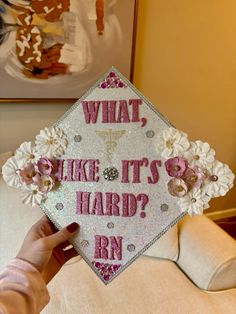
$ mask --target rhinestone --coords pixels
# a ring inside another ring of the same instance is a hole
[[[166,212],[164,211],[168,211],[169,206],[166,204],[161,204],[160,209],[162,210],[160,211]]]
[[[193,203],[195,203],[197,201],[196,198],[192,198],[191,201]]]
[[[118,178],[118,170],[114,167],[108,167],[110,168],[106,168],[103,172],[103,175],[105,180],[112,181]]]
[[[81,142],[82,138],[80,135],[75,135],[74,137],[74,141],[78,143],[79,142]]]
[[[104,280],[107,281],[108,281],[110,277],[111,276],[107,274],[103,276]]]
[[[64,207],[65,206],[61,203],[57,203],[56,206],[55,206],[57,210],[62,210]]]
[[[85,240],[81,241],[81,246],[83,247],[87,247],[89,245],[89,241],[88,240]]]
[[[214,175],[211,175],[210,178],[210,180],[214,182],[218,181],[218,176]]]
[[[110,222],[107,224],[107,228],[111,229],[114,228],[114,223]]]
[[[130,252],[131,252],[135,251],[135,245],[134,244],[130,244],[127,246],[127,250]]]
[[[111,78],[116,77],[116,73],[112,71],[109,73],[109,77],[113,77]]]
[[[149,138],[150,138],[154,137],[155,133],[153,130],[148,130],[146,133],[146,137]]]
[[[99,86],[104,89],[105,88],[109,85],[105,82],[104,82]]]
[[[115,273],[118,269],[119,269],[121,265],[115,265],[117,264],[113,265],[113,269]]]

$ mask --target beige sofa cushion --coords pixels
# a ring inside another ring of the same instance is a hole
[[[171,228],[157,241],[147,250],[142,254],[148,256],[152,257],[161,258],[170,260],[175,261],[178,259],[179,252],[178,235],[178,226],[177,224]]]
[[[76,313],[93,314],[183,314],[235,314],[236,289],[213,294],[202,291],[195,286],[173,262],[141,256],[128,268],[106,287],[101,281],[90,269],[84,260],[63,267],[62,271],[57,275],[49,285],[49,292],[52,300],[42,312],[44,314],[72,314]]]
[[[196,216],[192,217],[186,216],[179,224],[179,241],[180,249],[179,258],[177,262],[180,267],[197,286],[203,289],[214,291],[236,287],[236,241],[214,223],[204,216]]]

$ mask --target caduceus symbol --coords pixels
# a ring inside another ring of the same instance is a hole
[[[117,142],[126,132],[125,130],[113,131],[111,130],[113,129],[107,129],[109,130],[95,131],[95,132],[105,143],[106,152],[109,160],[112,158],[114,153],[117,146]]]

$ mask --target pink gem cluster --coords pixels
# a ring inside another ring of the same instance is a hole
[[[105,281],[107,281],[118,271],[121,266],[121,264],[111,264],[99,262],[93,261],[92,263],[98,270],[100,274],[101,274]]]
[[[108,88],[126,88],[127,86],[127,84],[126,84],[118,77],[116,73],[112,71],[113,72],[110,72],[103,82],[102,81],[99,85],[99,88],[105,89]]]
[[[179,197],[183,196],[194,187],[199,188],[203,185],[205,178],[206,180],[207,174],[201,168],[197,167],[189,167],[187,160],[180,157],[169,158],[165,163],[165,167],[167,172],[170,177],[174,177],[168,183],[168,190],[171,195]]]
[[[41,157],[36,163],[32,163],[32,162],[26,164],[26,166],[19,170],[19,176],[20,174],[22,180],[26,185],[33,184],[37,186],[39,191],[43,193],[46,193],[50,191],[54,186],[57,180],[56,171],[57,173],[57,160],[54,160],[43,157]]]

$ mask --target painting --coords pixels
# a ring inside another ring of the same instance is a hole
[[[0,102],[35,101],[51,101],[76,100],[105,72],[112,66],[117,67],[128,79],[132,80],[133,62],[137,12],[137,0],[24,0],[0,0]]]

